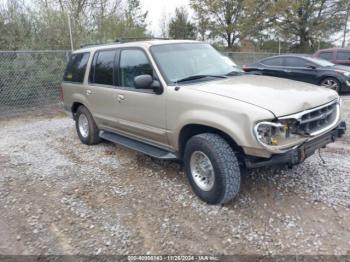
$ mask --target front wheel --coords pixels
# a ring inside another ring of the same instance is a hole
[[[208,133],[204,133],[192,137],[187,143],[186,146],[184,156],[185,171],[193,190],[200,199],[210,204],[223,204],[233,199],[239,192],[241,180],[241,174],[238,160],[230,145],[218,134]]]
[[[330,77],[326,77],[328,78],[323,79],[320,84],[320,85],[333,90],[339,93],[340,89],[340,83],[336,78]]]

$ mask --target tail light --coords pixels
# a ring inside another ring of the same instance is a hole
[[[242,68],[245,72],[248,68],[248,66],[247,65],[243,65]]]
[[[59,96],[61,101],[65,100],[64,99],[64,93],[63,88],[64,87],[60,86]]]

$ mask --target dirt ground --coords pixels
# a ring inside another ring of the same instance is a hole
[[[325,254],[350,255],[350,132],[341,140],[321,151],[323,162],[317,153],[302,164],[291,169],[276,170],[270,169],[259,169],[249,173],[243,179],[241,194],[233,201],[223,206],[210,206],[202,202],[193,194],[180,166],[174,162],[157,161],[143,155],[107,142],[91,147],[81,144],[76,134],[73,121],[60,114],[53,116],[28,116],[0,121],[0,254],[195,254]],[[350,95],[343,96],[344,117],[350,127]]]

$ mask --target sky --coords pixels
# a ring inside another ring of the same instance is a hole
[[[141,2],[143,9],[144,10],[149,12],[148,15],[149,30],[156,36],[160,36],[161,32],[160,27],[160,22],[165,13],[168,17],[174,14],[175,13],[175,9],[176,7],[185,6],[188,11],[190,16],[192,15],[192,12],[189,7],[189,0],[142,0],[139,2]]]

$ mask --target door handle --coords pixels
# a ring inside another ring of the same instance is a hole
[[[123,102],[121,101],[125,100],[125,96],[120,94],[117,96],[117,101],[119,102]]]
[[[92,94],[92,91],[90,90],[86,90],[86,94],[88,95]]]
[[[291,73],[293,71],[289,70],[284,70],[285,73]]]

